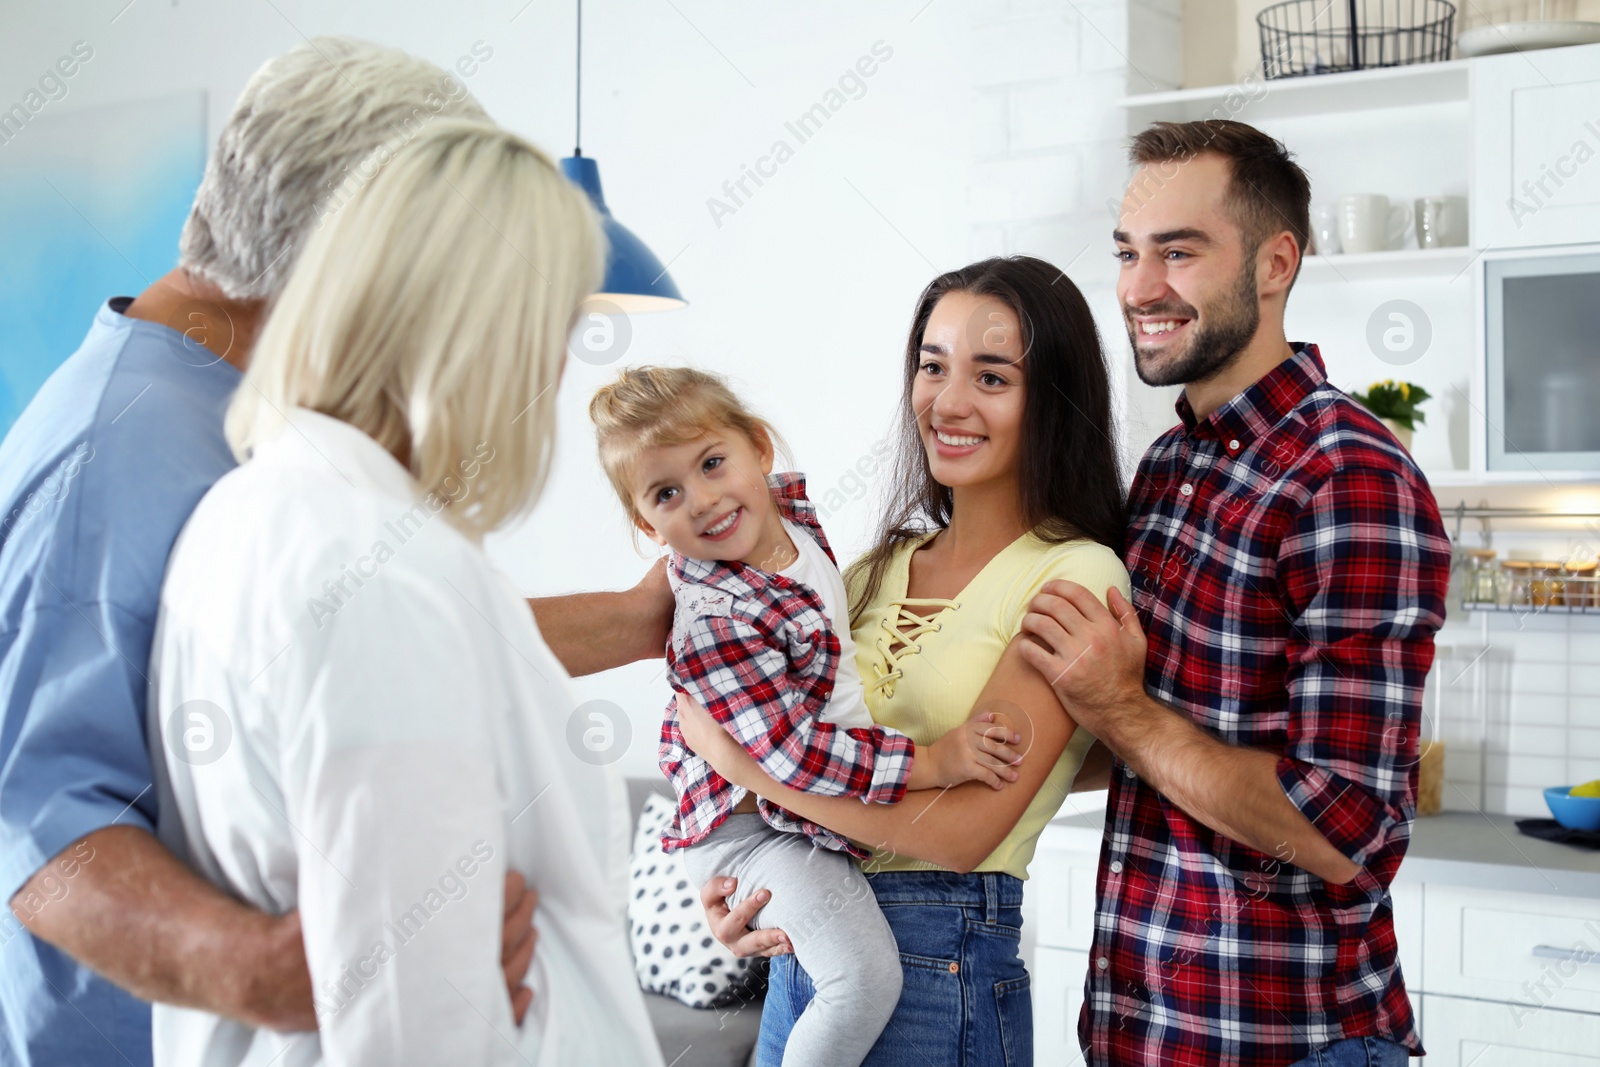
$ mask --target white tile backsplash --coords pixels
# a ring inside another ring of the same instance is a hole
[[[1542,789],[1600,778],[1600,617],[1573,616],[1544,612],[1468,614],[1453,608],[1451,617],[1438,636],[1436,661],[1425,710],[1446,745],[1446,809],[1467,810],[1474,808],[1522,817],[1549,817]]]
[[[1568,731],[1569,754],[1576,760],[1600,760],[1600,718],[1587,720],[1597,724],[1597,728],[1575,727]],[[1580,784],[1576,781],[1565,784]]]
[[[1569,718],[1569,700],[1563,693],[1498,690],[1487,694],[1488,720],[1492,723],[1518,722],[1531,725],[1566,726]],[[1524,675],[1532,685],[1549,686],[1548,676],[1530,672]]]
[[[1551,757],[1506,753],[1490,754],[1487,762],[1485,779],[1488,785],[1533,786],[1540,788],[1550,785],[1565,784],[1564,779],[1567,770],[1565,758],[1560,756]]]
[[[1554,757],[1564,759],[1568,754],[1570,732],[1564,726],[1542,726],[1515,722],[1511,725],[1509,743],[1512,751],[1532,756]]]
[[[1513,659],[1506,671],[1497,673],[1490,691],[1512,695],[1514,704],[1519,706],[1526,698],[1534,696],[1549,696],[1560,698],[1553,703],[1558,704],[1564,717],[1567,695],[1569,690],[1568,667],[1565,662],[1521,661]]]
[[[1570,669],[1570,692],[1575,696],[1600,697],[1600,667],[1593,664],[1600,650],[1594,639],[1579,643],[1580,647],[1574,650],[1577,654],[1572,656],[1573,664]],[[1580,659],[1587,662],[1580,666]]]
[[[1590,758],[1584,759],[1574,758],[1569,760],[1569,764],[1567,772],[1567,780],[1557,783],[1549,783],[1557,785],[1576,785],[1600,779],[1600,758]]]

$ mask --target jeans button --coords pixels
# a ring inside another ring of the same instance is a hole
[[[959,972],[959,963],[952,961],[949,965],[949,972],[954,974]]]

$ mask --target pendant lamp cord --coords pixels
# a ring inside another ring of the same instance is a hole
[[[581,157],[581,108],[582,0],[577,0],[577,10],[575,98],[575,144],[574,157]]]

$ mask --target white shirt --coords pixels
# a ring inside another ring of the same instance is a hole
[[[156,1064],[413,1064],[660,1065],[661,1058],[636,981],[624,927],[629,816],[622,781],[585,742],[591,724],[522,598],[389,454],[359,430],[327,416],[295,408],[286,431],[217,483],[195,510],[170,556],[152,654],[149,730],[160,802],[162,838],[213,883],[270,914],[299,908],[320,1026],[315,1034],[276,1034],[196,1011],[156,1005],[152,1016]],[[514,1025],[500,964],[504,875],[509,866],[539,892],[532,1007],[522,1028]],[[467,486],[494,454],[485,447],[460,480]]]
[[[819,595],[840,647],[834,687],[826,706],[819,717],[822,721],[848,728],[873,726],[874,722],[866,703],[865,692],[856,663],[856,646],[851,634],[847,592],[839,569],[823,550],[812,534],[802,527],[784,518],[783,522],[799,554],[796,562],[777,573],[807,585]]]

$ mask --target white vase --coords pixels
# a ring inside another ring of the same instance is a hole
[[[1380,419],[1393,434],[1402,447],[1409,453],[1412,449],[1414,431],[1401,425],[1389,418]]]

